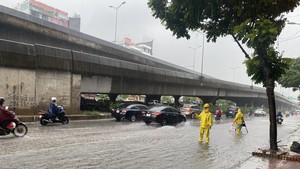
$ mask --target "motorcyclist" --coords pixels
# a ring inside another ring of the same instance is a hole
[[[59,112],[56,102],[57,99],[54,97],[53,98],[52,96],[50,105],[48,111],[48,112],[51,118],[53,118],[57,117],[57,116]]]
[[[276,119],[283,118],[283,116],[281,112],[277,112],[276,117]]]
[[[2,128],[6,128],[6,126],[10,123],[13,118],[14,120],[15,113],[11,111],[6,110],[3,106],[3,105],[5,101],[4,97],[0,97],[0,125]]]
[[[277,112],[276,115],[276,119],[277,123],[281,124],[283,120],[283,116],[281,112]]]
[[[219,107],[218,107],[215,112],[216,117],[217,117],[221,118],[222,114],[222,113]]]

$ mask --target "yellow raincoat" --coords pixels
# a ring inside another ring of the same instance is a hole
[[[238,109],[238,111],[234,119],[234,123],[232,124],[236,124],[236,134],[239,134],[237,135],[241,134],[241,131],[242,125],[244,121],[243,117],[245,116],[243,114],[241,110],[242,109]]]
[[[203,110],[200,114],[195,116],[195,118],[200,120],[201,122],[200,127],[200,131],[199,142],[202,142],[203,140],[203,136],[205,132],[206,138],[206,143],[209,143],[210,135],[210,129],[213,124],[213,121],[212,114],[213,113],[209,112],[209,109],[208,104],[205,104],[204,107],[204,112]]]

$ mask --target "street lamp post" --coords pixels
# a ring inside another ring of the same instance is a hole
[[[231,68],[233,71],[233,85],[235,82],[235,71],[240,67],[231,67]]]
[[[194,47],[190,47],[188,48],[193,49],[194,53],[193,62],[193,71],[195,71],[195,51],[200,47],[202,46],[200,44],[199,46],[192,48]]]
[[[201,34],[202,34],[202,51],[201,66],[201,76],[203,76],[203,72],[204,66],[203,67],[204,63],[204,53],[205,39],[205,33],[200,31],[195,31],[197,32]]]
[[[204,48],[205,36],[203,31],[203,39],[202,46],[203,44],[202,51],[202,55],[201,68],[201,76],[203,76],[203,69],[204,55]]]
[[[126,3],[125,1],[123,2],[118,6],[117,7],[113,6],[108,6],[111,8],[115,9],[116,11],[115,27],[115,43],[117,43],[117,24],[118,14],[118,10],[122,5]]]

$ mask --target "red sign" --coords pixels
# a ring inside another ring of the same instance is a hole
[[[130,39],[126,37],[125,40],[125,45],[126,45],[130,46],[132,43],[131,39]]]

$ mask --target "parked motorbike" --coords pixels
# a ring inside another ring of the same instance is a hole
[[[51,116],[48,112],[44,111],[39,111],[38,113],[40,120],[40,124],[43,125],[47,125],[49,123],[57,123],[68,124],[69,122],[69,120],[67,116],[65,116],[65,112],[63,107],[61,106],[57,106],[58,108],[58,116],[52,117],[54,116]]]
[[[279,116],[276,118],[277,124],[281,125],[283,121],[283,117]]]
[[[8,134],[12,133],[17,137],[22,137],[26,135],[28,131],[28,130],[27,126],[23,123],[19,121],[20,120],[16,117],[15,113],[11,118],[11,120],[9,120],[7,125],[3,128],[4,127],[0,127],[0,136],[8,135]]]

